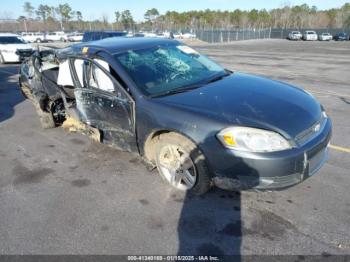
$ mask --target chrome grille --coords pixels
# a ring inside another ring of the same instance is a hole
[[[314,124],[312,126],[298,134],[295,138],[295,140],[298,145],[302,145],[304,144],[311,139],[321,132],[324,126],[326,121],[326,117],[322,114],[321,119]]]

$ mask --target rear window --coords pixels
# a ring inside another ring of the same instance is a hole
[[[0,37],[0,44],[18,44],[25,43],[22,40],[17,37],[13,36],[15,37],[10,37],[11,36],[7,37]]]

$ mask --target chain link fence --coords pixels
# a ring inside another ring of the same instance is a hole
[[[226,30],[196,30],[195,33],[196,37],[201,40],[210,43],[222,43],[243,40],[258,39],[262,39],[271,38],[271,29],[269,28],[267,29],[248,29]]]
[[[267,28],[265,29],[248,29],[226,30],[215,30],[217,29],[209,30],[195,30],[196,37],[201,40],[210,43],[222,43],[242,40],[261,39],[266,39],[270,38],[275,39],[285,39],[291,31],[299,31],[302,33],[308,30],[315,31],[319,34],[326,32],[334,36],[339,33],[344,32],[350,35],[350,29],[331,29],[327,28],[323,29],[292,29],[294,28],[286,29]]]

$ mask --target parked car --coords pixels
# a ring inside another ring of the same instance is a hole
[[[335,41],[347,41],[349,40],[349,36],[345,33],[340,33],[336,34],[333,38]]]
[[[0,33],[0,64],[3,64],[9,62],[19,62],[21,61],[21,57],[19,53],[19,52],[26,53],[32,53],[32,46],[21,39],[16,34]]]
[[[329,33],[322,33],[318,35],[318,40],[321,41],[329,41],[333,39],[332,35]]]
[[[146,36],[142,33],[136,33],[132,36],[135,37],[144,37]]]
[[[183,35],[182,33],[182,38],[185,39],[192,39],[196,38],[196,35],[191,33],[184,33]]]
[[[83,38],[83,33],[82,33],[74,32],[76,33],[67,34],[67,40],[71,42],[81,42]]]
[[[24,32],[21,34],[21,38],[26,42],[31,43],[37,42],[35,43],[45,42],[46,40],[45,35],[44,33],[36,32]]]
[[[56,31],[58,32],[48,32],[46,35],[46,40],[51,42],[55,41],[59,41],[66,42],[68,40],[67,35],[65,32],[61,31]]]
[[[293,31],[289,33],[287,39],[292,40],[301,40],[302,38],[302,34],[298,31]]]
[[[144,36],[150,38],[156,38],[157,36],[157,34],[153,32],[144,32]]]
[[[56,49],[50,54],[37,52],[20,67],[20,85],[22,90],[34,103],[44,127],[54,127],[61,124],[65,117],[71,117],[100,132],[100,141],[141,155],[151,166],[156,166],[161,177],[176,189],[202,194],[209,190],[212,184],[225,189],[237,189],[258,188],[265,189],[282,188],[294,185],[312,176],[320,169],[327,159],[327,146],[330,140],[332,124],[323,107],[313,96],[299,88],[273,80],[227,70],[191,48],[176,40],[148,38],[111,38],[89,43],[77,44],[61,51]],[[46,85],[45,78],[50,78]]]
[[[116,37],[126,36],[127,34],[127,32],[115,31],[88,31],[84,33],[82,42],[85,42],[99,40],[107,38]]]
[[[318,38],[318,36],[316,32],[314,31],[305,31],[303,35],[303,40],[308,41],[316,41]]]

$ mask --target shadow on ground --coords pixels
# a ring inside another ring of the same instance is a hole
[[[17,66],[10,66],[6,67],[1,67],[0,70],[0,123],[10,118],[14,115],[15,110],[15,106],[20,103],[24,100],[24,98],[19,89],[18,83]]]
[[[194,197],[189,194],[186,195],[178,224],[178,228],[179,246],[178,255],[216,256],[221,257],[225,255],[235,255],[235,261],[240,259],[241,238],[242,234],[241,225],[241,201],[240,192],[231,192],[218,189],[214,189],[202,197]]]

